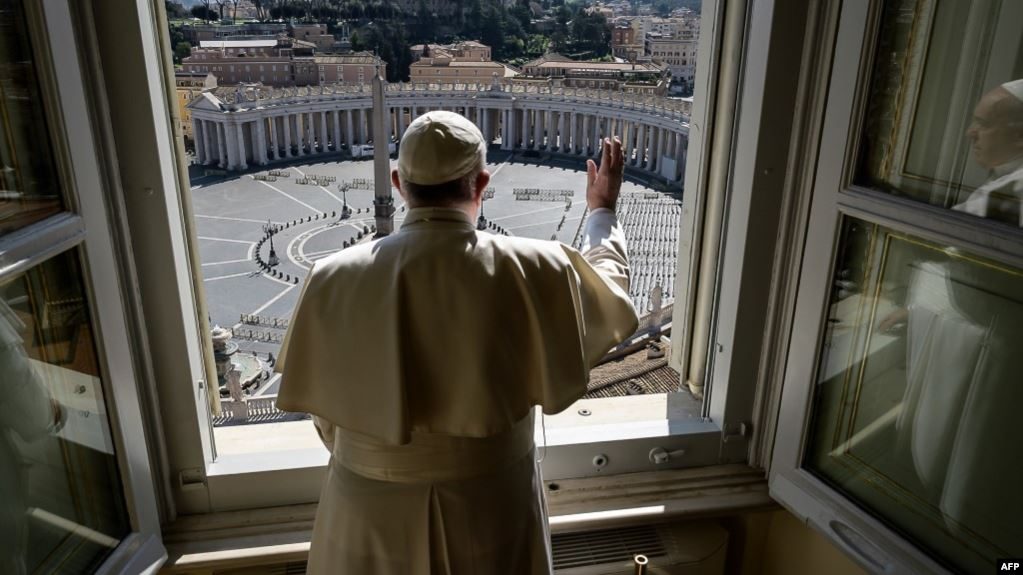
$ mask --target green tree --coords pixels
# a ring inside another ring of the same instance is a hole
[[[174,53],[174,59],[176,63],[180,63],[183,58],[188,57],[191,53],[191,44],[187,41],[182,40],[175,44]]]
[[[611,32],[605,17],[600,13],[587,14],[585,10],[579,10],[573,18],[569,37],[572,51],[577,53],[584,52],[590,57],[601,57],[606,55],[610,52]]]
[[[538,57],[547,52],[550,42],[548,38],[540,34],[533,34],[528,36],[525,47],[526,55],[532,57]]]
[[[219,19],[217,12],[209,7],[202,5],[194,5],[190,11],[192,16],[206,21],[213,21]]]
[[[501,60],[505,58],[504,49],[504,38],[505,38],[503,21],[500,13],[496,8],[488,7],[485,11],[480,22],[480,42],[492,47],[492,58],[496,60]]]
[[[416,16],[412,28],[412,37],[415,42],[420,43],[428,43],[436,40],[437,30],[437,24],[435,16],[429,8],[425,0],[419,0],[416,12]]]
[[[165,0],[165,7],[168,19],[181,19],[189,17],[189,12],[180,2],[169,0]]]

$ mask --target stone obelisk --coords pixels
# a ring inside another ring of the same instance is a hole
[[[395,211],[390,178],[389,146],[390,142],[390,120],[385,101],[385,89],[386,81],[380,74],[379,69],[372,82],[372,99],[371,126],[374,143],[374,206],[377,237],[389,235],[393,230],[393,216]]]

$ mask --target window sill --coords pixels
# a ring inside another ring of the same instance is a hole
[[[729,515],[751,510],[774,507],[763,472],[743,465],[734,464],[689,469],[646,472],[557,481],[557,490],[547,492],[552,532],[580,531],[644,523],[663,523],[698,517]],[[164,537],[169,556],[163,573],[192,573],[215,569],[240,568],[279,563],[304,561],[307,557],[316,504],[304,504],[284,507],[184,516],[165,528]]]

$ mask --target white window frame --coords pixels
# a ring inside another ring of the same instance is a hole
[[[763,184],[753,193],[754,175],[771,159],[758,137],[771,123],[784,124],[786,115],[760,113],[769,103],[768,61],[785,56],[772,47],[784,29],[774,0],[705,1],[698,66],[702,70],[691,127],[685,189],[700,190],[683,208],[672,364],[685,373],[692,357],[709,356],[704,417],[686,424],[665,419],[591,430],[584,443],[549,428],[544,471],[546,479],[647,470],[703,466],[747,461],[750,452],[751,422],[756,385],[755,370],[737,368],[758,361],[748,342],[761,334],[744,334],[736,321],[742,311],[740,292],[716,287],[734,279],[736,286],[764,284],[751,262],[758,254],[743,244],[770,253],[775,233],[757,228],[751,214],[757,195],[765,195]],[[289,453],[285,456],[216,456],[206,403],[212,360],[202,291],[187,192],[189,182],[180,162],[180,144],[169,145],[171,131],[158,119],[177,115],[172,99],[153,97],[146,102],[157,128],[151,141],[145,133],[132,141],[136,149],[152,149],[159,157],[160,173],[142,175],[148,164],[125,162],[120,169],[148,178],[163,190],[164,212],[154,213],[133,206],[127,217],[137,227],[168,228],[163,241],[148,237],[134,243],[142,283],[166,290],[164,310],[146,309],[146,320],[160,342],[150,347],[180,359],[173,375],[157,370],[156,383],[161,402],[158,410],[167,426],[162,446],[169,460],[168,478],[172,499],[183,514],[315,502],[328,455],[323,449]],[[160,28],[163,4],[139,14],[153,94],[173,90],[172,78],[168,81],[169,46]],[[647,457],[652,447],[686,451],[685,456],[655,467]],[[697,290],[710,290],[711,296],[698,321],[694,313]],[[691,340],[691,323],[704,321],[708,336],[703,342]],[[597,473],[591,465],[595,454],[605,454],[613,463]],[[719,213],[715,222],[703,222],[712,199]],[[729,111],[728,121],[711,121],[715,109]],[[701,269],[702,254],[709,254],[717,265]],[[129,76],[139,71],[114,69],[107,74]],[[727,68],[729,80],[726,87],[719,79]],[[722,234],[736,237],[719,247]],[[717,345],[711,346],[709,334],[718,333]],[[732,119],[732,109],[750,110]],[[187,381],[194,393],[184,393]],[[726,221],[721,214],[735,212]]]
[[[98,104],[78,56],[82,41],[77,29],[79,14],[68,0],[24,2],[34,61],[65,207],[62,212],[0,238],[0,279],[6,279],[30,270],[57,255],[70,252],[79,259],[100,370],[100,377],[123,493],[131,530],[95,572],[104,574],[152,572],[167,559],[160,535],[160,517],[150,455],[143,429],[138,373],[141,369],[134,359],[139,348],[129,335],[129,287],[122,282],[125,257],[122,233],[115,218],[120,209],[111,188],[117,184],[109,179],[103,151],[97,147],[101,131],[95,122]]]
[[[810,180],[811,202],[804,243],[799,246],[802,256],[786,363],[777,431],[769,478],[771,496],[826,536],[869,571],[889,573],[945,573],[949,572],[921,549],[848,498],[801,467],[810,430],[812,402],[827,315],[842,216],[853,217],[911,235],[962,249],[1017,268],[1023,267],[1023,231],[954,211],[854,185],[853,177],[882,5],[881,0],[868,2],[846,2],[834,9],[833,61],[827,60],[823,77],[831,77],[821,118],[819,146],[803,162],[818,167]]]

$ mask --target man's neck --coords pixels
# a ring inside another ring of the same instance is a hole
[[[475,221],[478,213],[477,206],[472,202],[451,203],[441,204],[428,204],[408,202],[408,207],[411,209],[422,208],[434,208],[457,209],[467,214],[471,221]]]

